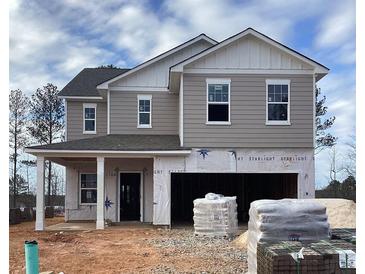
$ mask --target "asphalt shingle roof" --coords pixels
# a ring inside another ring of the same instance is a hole
[[[30,149],[51,150],[75,150],[118,151],[141,151],[162,150],[166,151],[171,150],[185,150],[188,148],[180,147],[179,135],[126,135],[112,134],[110,135],[69,141],[44,145],[26,147]]]
[[[100,95],[96,88],[99,84],[111,79],[128,71],[130,69],[108,68],[84,68],[81,72],[74,77],[61,91],[58,96],[100,96]]]

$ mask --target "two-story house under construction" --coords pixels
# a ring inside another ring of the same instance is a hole
[[[282,198],[287,197],[314,198],[315,83],[327,74],[329,69],[315,61],[253,29],[249,28],[220,42],[202,34],[131,69],[85,68],[59,92],[65,102],[66,112],[66,142],[30,147],[25,150],[37,157],[37,205],[36,230],[44,230],[44,168],[46,159],[64,166],[66,171],[65,221],[96,220],[96,228],[103,230],[106,218],[116,222],[131,220],[163,225],[192,221],[193,200],[210,192],[233,196],[237,196],[239,220],[246,220],[250,201],[265,198]]]

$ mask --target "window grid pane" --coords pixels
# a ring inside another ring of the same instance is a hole
[[[208,87],[208,101],[211,102],[227,102],[228,104],[228,85],[226,84],[209,84]]]
[[[85,119],[95,119],[95,108],[85,108]]]
[[[288,85],[268,85],[268,102],[288,102]]]

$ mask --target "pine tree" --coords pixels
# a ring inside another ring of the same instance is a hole
[[[28,112],[28,98],[23,94],[21,90],[17,89],[18,90],[11,90],[9,97],[9,134],[10,160],[13,164],[12,169],[12,176],[13,177],[9,178],[10,187],[14,196],[13,201],[13,207],[16,207],[16,201],[18,193],[18,188],[21,184],[18,181],[19,177],[18,172],[18,161],[19,153],[24,147],[27,143],[26,128],[26,123]]]
[[[331,147],[336,144],[337,138],[331,134],[326,131],[332,127],[335,121],[335,116],[327,118],[323,118],[324,115],[326,115],[328,108],[325,104],[326,100],[326,96],[323,96],[320,100],[319,97],[321,93],[321,88],[316,87],[316,116],[315,120],[316,124],[316,145],[315,149],[317,153],[321,151],[325,148]]]
[[[58,96],[59,91],[55,85],[49,83],[42,88],[38,88],[36,92],[32,96],[30,104],[30,110],[31,124],[28,128],[31,135],[39,144],[49,144],[61,140],[64,128],[64,106],[62,100]],[[48,186],[48,195],[47,202],[50,206],[51,185],[52,177],[52,164],[50,160],[46,165],[48,172],[47,176]]]

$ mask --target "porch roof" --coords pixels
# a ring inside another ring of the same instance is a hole
[[[26,148],[26,152],[35,153],[43,151],[47,152],[48,151],[86,151],[84,152],[93,151],[145,151],[185,151],[190,149],[180,146],[179,135],[147,135],[111,134],[103,136],[74,140],[44,145],[32,146]]]

